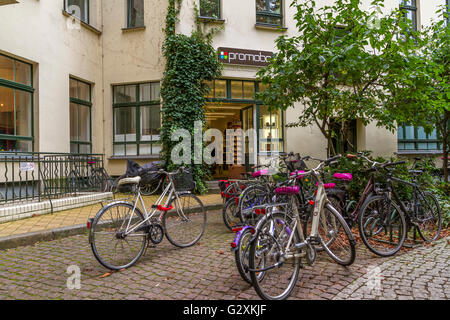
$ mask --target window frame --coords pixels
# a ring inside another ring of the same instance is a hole
[[[69,102],[70,100],[69,109],[71,104],[80,105],[89,108],[89,141],[85,141],[75,140],[70,139],[70,145],[77,145],[77,152],[72,152],[70,148],[71,154],[87,154],[80,151],[80,147],[88,145],[90,147],[90,151],[88,154],[92,154],[92,105],[93,107],[92,100],[92,85],[87,82],[73,77],[69,77]],[[89,101],[84,100],[70,96],[70,82],[71,80],[75,81],[80,82],[89,86]],[[79,122],[79,118],[77,115],[77,123],[78,129],[80,124]],[[77,107],[77,111],[79,115],[79,110]],[[69,113],[70,115],[70,110]]]
[[[420,153],[421,152],[425,153],[430,152],[442,152],[442,142],[441,135],[438,129],[436,127],[436,138],[429,138],[429,134],[426,132],[427,139],[419,139],[418,136],[419,127],[414,125],[414,139],[406,138],[406,125],[401,125],[397,127],[398,132],[402,130],[402,138],[398,138],[398,133],[397,134],[397,148],[399,153],[416,152]],[[419,146],[420,143],[437,143],[437,149],[420,149]],[[414,149],[408,149],[404,148],[400,149],[400,143],[414,143]]]
[[[10,56],[0,53],[0,55],[9,59],[13,60],[13,62],[17,61],[24,64],[28,65],[30,68],[30,85],[23,84],[21,83],[0,78],[0,87],[4,87],[16,91],[16,90],[30,94],[30,118],[31,126],[30,130],[31,136],[24,136],[14,135],[0,134],[0,140],[21,141],[31,141],[31,152],[35,151],[34,150],[34,141],[35,143],[34,134],[34,93],[35,91],[33,81],[33,66],[32,64],[19,59],[14,58]],[[15,63],[13,63],[14,67],[13,72],[13,79],[16,79],[16,74]]]
[[[84,14],[86,15],[86,20],[82,19],[81,17],[77,17],[77,16],[68,11],[68,4],[69,0],[64,0],[64,11],[80,20],[81,21],[89,25],[90,23],[90,0],[84,0],[85,2],[85,10]]]
[[[133,0],[128,0],[126,1],[127,9],[127,19],[126,28],[129,29],[141,28],[145,27],[145,3],[143,0],[143,21],[142,25],[137,26],[131,26],[130,21],[131,23],[131,1]]]
[[[151,157],[160,155],[160,153],[153,153],[153,145],[157,144],[161,145],[161,140],[155,141],[151,140],[149,141],[141,140],[141,109],[145,107],[159,106],[160,120],[160,126],[161,124],[161,100],[159,94],[158,100],[140,101],[140,86],[148,84],[158,84],[160,88],[160,81],[148,81],[148,82],[117,84],[112,86],[112,108],[113,130],[113,157],[143,157],[147,156]],[[136,140],[130,141],[116,141],[116,127],[115,110],[121,108],[135,108],[136,113],[135,116]],[[136,101],[132,102],[115,102],[115,90],[119,87],[125,87],[128,86],[136,86]],[[151,154],[141,154],[140,149],[141,145],[150,145]],[[126,145],[136,145],[136,154],[128,155]],[[124,154],[122,155],[116,154],[115,147],[120,145],[124,145]]]
[[[222,1],[220,0],[208,0],[211,1],[215,1],[217,4],[217,17],[212,16],[208,15],[202,15],[201,12],[202,11],[201,4],[202,0],[200,0],[199,5],[199,18],[212,19],[220,20],[222,17]]]
[[[266,10],[262,11],[256,10],[256,3],[255,1],[256,21],[256,25],[272,27],[283,27],[284,25],[284,18],[283,13],[284,7],[283,0],[278,0],[280,3],[280,14],[274,13],[269,10],[268,11],[269,5],[269,1],[271,0],[264,0],[266,3]],[[258,22],[258,16],[261,16],[271,18],[279,18],[280,20],[280,24]]]
[[[411,11],[414,15],[414,17],[412,23],[412,31],[414,31],[414,32],[418,30],[418,9],[417,0],[410,0],[414,2],[413,5],[411,5],[405,4],[405,0],[400,0],[399,1],[399,8],[402,13],[403,13],[405,18],[407,17],[405,16],[408,11]]]

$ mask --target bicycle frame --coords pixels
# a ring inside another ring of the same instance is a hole
[[[180,201],[170,174],[168,174],[169,182],[168,184],[158,199],[152,207],[152,211],[147,212],[139,187],[137,185],[138,191],[134,203],[133,209],[132,213],[135,211],[139,200],[140,203],[144,211],[145,216],[145,220],[135,225],[130,228],[130,225],[133,214],[130,215],[128,223],[124,236],[128,235],[147,223],[159,210],[158,208],[161,204],[166,195],[168,194],[164,207],[167,207],[169,203],[172,199],[174,194],[177,202],[177,213],[184,218],[186,218],[183,213],[181,209]],[[162,211],[158,218],[160,222],[163,216],[167,212]],[[181,210],[181,215],[179,214]]]

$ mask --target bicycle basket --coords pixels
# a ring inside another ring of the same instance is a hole
[[[174,176],[173,177],[173,181],[175,189],[175,190],[179,192],[184,191],[191,191],[195,189],[195,181],[194,181],[192,172],[186,170]]]

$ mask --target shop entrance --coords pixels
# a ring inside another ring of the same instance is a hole
[[[245,153],[245,161],[243,165],[233,165],[227,164],[227,156],[232,157],[236,160],[238,148],[235,145],[232,156],[227,154],[226,145],[226,129],[242,129],[244,132],[255,127],[255,105],[251,105],[247,103],[225,103],[209,103],[205,106],[206,122],[206,129],[216,129],[222,132],[224,140],[223,149],[223,164],[214,164],[211,168],[213,179],[237,179],[241,178],[241,173],[251,171],[250,157],[255,146],[251,145],[251,141],[246,137],[243,145]],[[255,159],[253,159],[253,163],[255,163]]]

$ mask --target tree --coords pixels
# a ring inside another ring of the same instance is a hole
[[[450,135],[449,131],[450,113],[450,68],[449,64],[450,56],[450,27],[448,24],[448,12],[443,8],[436,13],[440,18],[422,31],[419,35],[422,46],[417,52],[415,59],[419,59],[421,62],[416,64],[416,68],[410,78],[411,85],[405,89],[405,95],[415,100],[414,112],[407,117],[399,118],[399,120],[411,125],[422,126],[428,133],[435,129],[439,132],[442,140],[443,156],[443,165],[444,179],[448,184],[448,161],[450,146]]]
[[[328,149],[331,154],[337,154],[332,142],[333,137],[340,135],[346,141],[346,124],[351,120],[358,119],[365,125],[373,121],[379,126],[394,130],[398,124],[389,109],[401,107],[406,111],[418,107],[402,97],[402,87],[406,85],[406,80],[418,61],[408,59],[415,50],[415,42],[400,11],[395,9],[387,15],[379,16],[383,7],[383,0],[373,0],[371,13],[361,9],[361,0],[336,0],[334,5],[317,8],[314,0],[295,0],[292,4],[296,9],[295,19],[299,35],[291,37],[281,36],[276,40],[277,52],[270,61],[270,65],[258,72],[259,79],[270,87],[258,97],[272,108],[286,109],[299,101],[304,107],[303,113],[296,122],[287,125],[303,127],[316,124],[328,143]],[[335,129],[335,124],[339,124],[339,130]]]

